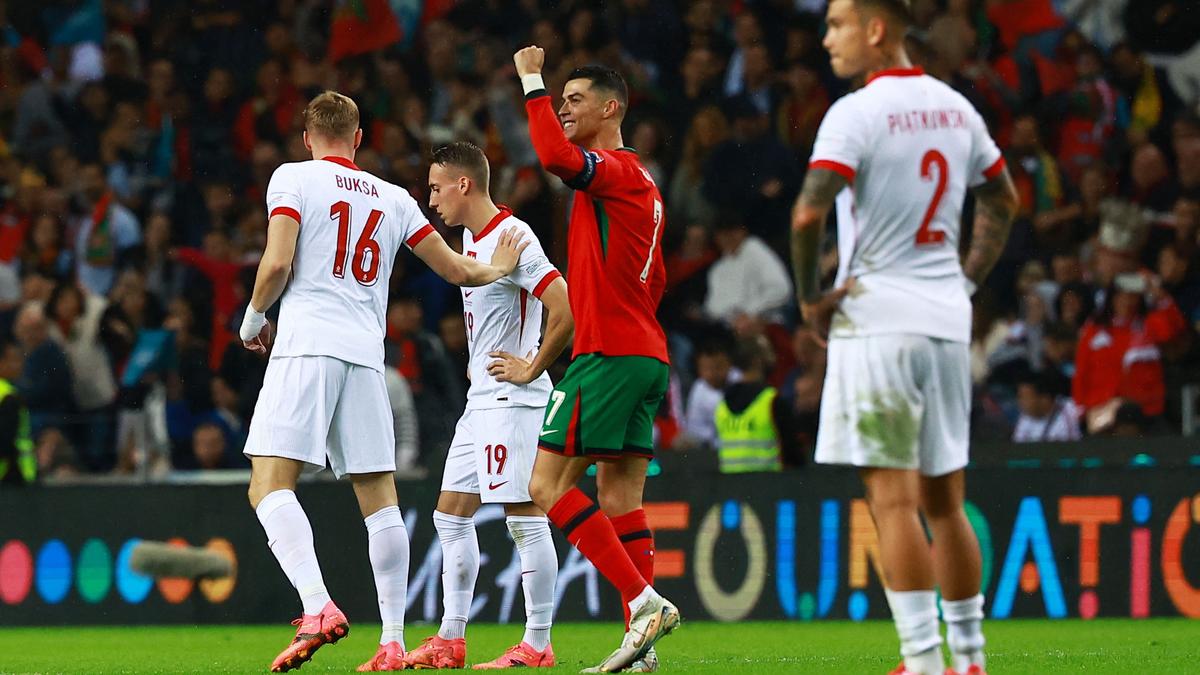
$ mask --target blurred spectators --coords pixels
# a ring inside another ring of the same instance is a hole
[[[403,32],[347,41],[324,1],[252,3],[87,3],[65,11],[8,7],[0,69],[0,336],[15,336],[25,356],[19,386],[41,435],[33,435],[45,475],[108,470],[117,463],[118,425],[125,468],[145,465],[168,436],[177,464],[195,463],[196,425],[220,420],[226,454],[239,462],[239,436],[253,410],[266,363],[243,350],[234,335],[265,240],[264,189],[278,163],[308,159],[298,113],[310,96],[335,87],[359,101],[365,138],[356,162],[425,201],[426,163],[434,145],[455,138],[474,139],[489,156],[494,194],[534,227],[555,262],[563,264],[568,190],[539,170],[529,143],[509,54],[533,42],[547,48],[547,84],[558,93],[572,67],[598,61],[619,69],[629,81],[631,109],[624,131],[664,194],[667,225],[662,237],[669,278],[660,316],[669,333],[680,403],[717,385],[695,369],[719,319],[742,340],[768,344],[771,356],[765,377],[802,421],[819,405],[820,351],[798,333],[786,266],[789,214],[821,116],[849,86],[833,78],[820,45],[822,1],[728,3],[681,0],[421,3]],[[1151,4],[1055,0],[913,2],[925,44],[913,44],[914,58],[978,107],[1007,156],[1023,201],[1009,248],[976,299],[972,362],[978,409],[994,416],[1008,436],[1019,415],[1018,381],[1026,371],[1069,377],[1076,347],[1087,390],[1123,397],[1094,383],[1095,335],[1138,331],[1092,316],[1119,274],[1154,272],[1163,281],[1141,324],[1146,335],[1168,298],[1183,316],[1176,336],[1157,348],[1173,365],[1162,379],[1162,403],[1108,415],[1122,429],[1178,429],[1171,402],[1184,383],[1200,381],[1200,351],[1188,345],[1200,317],[1200,88],[1189,60],[1198,40],[1191,15],[1163,24]],[[457,295],[405,251],[397,260],[388,321],[388,371],[405,379],[421,422],[413,456],[440,456],[465,395]],[[129,366],[138,352],[157,360],[150,369]],[[822,269],[837,267],[832,245]],[[1087,337],[1073,335],[1090,319]]]
[[[11,342],[0,343],[0,484],[32,484],[38,477],[38,464],[31,433],[29,412],[23,402],[15,384],[22,371],[22,355],[19,347]]]
[[[1089,416],[1088,431],[1099,431],[1107,425],[1099,421],[1107,416],[1100,413],[1109,409],[1117,400],[1137,403],[1147,418],[1162,416],[1165,404],[1165,389],[1163,371],[1163,349],[1184,336],[1187,327],[1175,303],[1158,283],[1148,283],[1144,275],[1124,274],[1118,276],[1106,293],[1106,300],[1093,318],[1086,323],[1081,333],[1076,353],[1076,371],[1073,383],[1073,399]]]
[[[1051,375],[1043,374],[1025,377],[1018,383],[1018,406],[1021,412],[1011,439],[1016,442],[1044,442],[1077,440],[1082,437],[1079,422],[1080,412],[1071,399],[1059,393],[1059,384]]]
[[[695,366],[696,378],[692,385],[686,401],[684,430],[689,440],[707,447],[715,447],[717,436],[714,414],[724,395],[725,390],[742,379],[742,372],[733,366],[733,356],[730,348],[724,341],[715,339],[700,346],[695,355]]]
[[[792,283],[785,263],[764,241],[748,232],[738,212],[728,211],[721,214],[713,236],[720,256],[708,270],[708,288],[704,306],[705,313],[709,319],[731,325],[738,316],[746,316],[778,323],[793,303]]]
[[[769,347],[760,341],[750,340],[738,344],[735,363],[741,373],[741,379],[727,386],[714,411],[714,420],[719,468],[722,473],[772,472],[782,470],[782,432],[789,413],[779,397],[776,389],[767,384],[766,375],[770,368],[771,355]]]

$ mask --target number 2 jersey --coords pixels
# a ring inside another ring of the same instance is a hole
[[[525,385],[499,382],[487,372],[487,365],[496,360],[489,352],[505,351],[519,358],[532,359],[539,346],[542,322],[541,294],[561,275],[547,258],[536,236],[527,224],[513,216],[508,207],[500,206],[500,212],[475,236],[469,231],[463,232],[463,251],[465,255],[489,264],[502,232],[510,227],[525,232],[524,241],[529,242],[512,273],[494,282],[480,287],[461,289],[469,350],[469,371],[471,383],[467,396],[467,409],[484,409],[520,406],[544,407],[553,388],[548,373]]]
[[[972,312],[959,257],[961,214],[966,191],[999,175],[1005,166],[1001,152],[990,137],[983,119],[964,97],[940,81],[914,68],[883,71],[873,76],[864,87],[839,99],[828,111],[819,129],[809,166],[841,173],[851,184],[837,199],[839,265],[837,285],[854,276],[857,287],[843,300],[830,328],[832,337],[909,333],[969,344]]]
[[[266,201],[269,215],[289,215],[300,223],[291,277],[282,296],[277,335],[270,357],[327,356],[382,371],[384,364],[384,338],[389,279],[399,246],[415,247],[425,237],[436,233],[409,192],[359,169],[348,158],[328,157],[318,160],[283,164],[276,169],[268,185]]]

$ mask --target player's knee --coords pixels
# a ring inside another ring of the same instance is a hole
[[[640,507],[640,500],[637,495],[633,495],[619,486],[609,485],[604,487],[598,486],[598,502],[601,509],[606,515],[617,516],[625,514],[635,510]]]
[[[536,506],[545,511],[549,511],[566,490],[560,491],[557,485],[556,481],[550,480],[543,476],[539,476],[536,471],[529,484],[529,491],[531,499]]]
[[[868,503],[873,514],[877,518],[899,512],[903,513],[916,512],[919,507],[918,499],[905,491],[872,490],[868,492]]]
[[[262,485],[252,480],[247,491],[247,495],[249,503],[252,509],[257,509],[258,506],[267,493]]]
[[[927,492],[922,495],[921,509],[927,519],[934,520],[944,520],[958,517],[962,512],[962,503],[951,496]]]

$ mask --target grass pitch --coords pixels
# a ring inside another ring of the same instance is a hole
[[[290,626],[246,626],[32,628],[0,628],[0,673],[129,673],[266,672],[272,659],[293,634]],[[690,622],[659,644],[664,673],[800,673],[883,675],[898,663],[894,632],[889,622],[749,622],[737,624]],[[1073,673],[1184,673],[1200,671],[1200,624],[1186,619],[1112,620],[1011,620],[986,623],[990,671],[993,675]],[[554,644],[560,665],[551,672],[568,673],[596,663],[618,644],[620,627],[615,624],[565,624],[554,627]],[[325,647],[300,672],[351,672],[374,653],[378,627],[358,622],[347,639]],[[521,626],[477,625],[468,627],[468,663],[492,659],[521,638]],[[410,648],[435,631],[436,626],[411,625],[406,636]]]

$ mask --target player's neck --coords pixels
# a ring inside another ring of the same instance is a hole
[[[912,69],[913,65],[906,52],[902,47],[890,52],[884,52],[881,56],[880,60],[874,64],[868,72],[867,77],[868,81],[879,72],[898,69]]]
[[[338,157],[346,159],[353,163],[355,155],[355,148],[348,144],[341,144],[321,145],[313,144],[311,147],[313,159],[322,159],[326,157]]]
[[[471,204],[464,219],[464,226],[471,232],[473,236],[477,236],[492,220],[501,211],[491,199],[481,199]]]
[[[587,142],[582,145],[590,150],[615,150],[624,147],[623,139],[619,125],[618,127],[601,129],[598,133]]]

